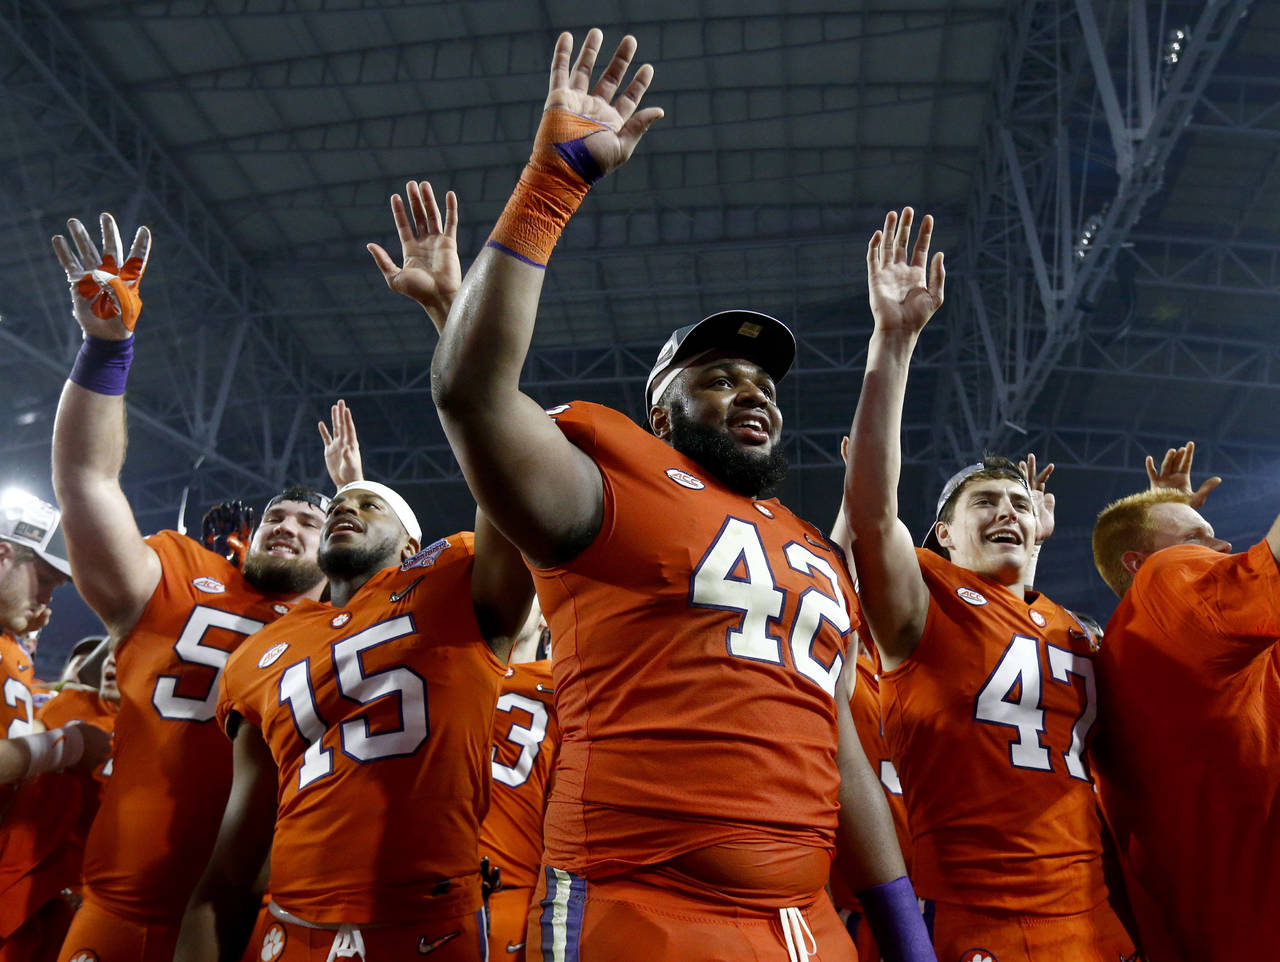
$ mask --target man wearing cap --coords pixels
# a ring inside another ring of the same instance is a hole
[[[421,531],[413,512],[395,491],[376,482],[356,481],[337,491],[324,526],[318,562],[330,579],[330,605],[307,601],[248,640],[229,660],[221,685],[216,715],[235,745],[235,782],[213,860],[191,903],[177,957],[184,962],[241,957],[258,904],[252,885],[270,849],[270,901],[250,942],[252,957],[282,962],[321,962],[335,958],[400,959],[428,955],[444,962],[479,962],[485,942],[478,849],[479,827],[489,796],[489,750],[494,708],[513,636],[528,610],[533,588],[519,554],[480,518],[477,533],[453,533],[419,550]]]
[[[775,383],[789,368],[795,344],[784,324],[754,311],[725,312],[673,333],[647,383],[650,434],[619,412],[581,401],[544,411],[518,387],[547,263],[557,236],[593,181],[624,162],[660,109],[636,109],[653,73],[646,64],[615,101],[636,46],[625,37],[594,89],[590,81],[602,34],[593,29],[571,71],[572,37],[561,35],[552,62],[550,89],[531,160],[492,235],[463,284],[432,364],[433,393],[447,435],[480,506],[525,554],[555,641],[554,679],[563,740],[545,823],[545,863],[530,918],[527,950],[531,959],[790,958],[853,959],[853,949],[823,889],[836,843],[838,796],[842,826],[854,842],[852,878],[891,929],[924,935],[881,790],[855,738],[837,745],[836,685],[858,609],[837,548],[768,495],[784,469]],[[885,957],[916,959],[886,930]]]
[[[843,508],[850,531],[864,617],[881,658],[880,695],[884,734],[902,784],[914,844],[912,878],[919,894],[934,901],[934,946],[940,959],[1113,961],[1134,957],[1134,945],[1108,904],[1095,792],[1082,754],[1098,710],[1093,663],[1097,640],[1071,613],[1024,586],[1039,527],[1033,493],[1017,464],[990,457],[957,473],[944,488],[925,548],[916,549],[897,512],[902,413],[910,358],[921,330],[942,301],[944,277],[941,255],[927,259],[933,218],[924,217],[916,246],[908,252],[913,211],[889,214],[868,245],[868,282],[874,323],[861,395],[852,426]]]
[[[315,560],[327,498],[306,488],[290,488],[269,503],[250,545],[243,572],[219,555],[173,530],[143,538],[118,480],[126,449],[124,391],[140,304],[137,288],[149,249],[150,233],[141,227],[126,259],[114,219],[102,214],[103,256],[78,220],[68,221],[75,249],[61,236],[53,244],[68,275],[74,312],[86,338],[61,397],[53,435],[54,481],[77,589],[117,641],[120,699],[113,775],[87,843],[84,862],[85,898],[60,953],[64,962],[86,952],[101,962],[136,962],[170,958],[185,904],[210,852],[230,786],[231,749],[213,724],[218,679],[229,651],[302,598],[318,598],[325,582]]]

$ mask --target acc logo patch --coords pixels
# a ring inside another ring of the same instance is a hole
[[[960,957],[959,962],[999,962],[998,958],[992,953],[984,949],[971,949],[964,952]]]
[[[545,409],[545,413],[549,416],[553,417],[562,413],[570,409],[571,405],[568,403],[555,406],[551,408]]]
[[[774,513],[766,506],[758,502],[753,502],[753,506],[764,516],[771,519],[775,517]]]
[[[261,669],[268,667],[280,658],[290,645],[286,642],[282,642],[273,646],[263,653],[256,666]]]
[[[93,950],[85,949],[80,949],[71,957],[70,962],[99,962],[99,957]]]
[[[1047,622],[1044,616],[1039,612],[1033,609],[1028,612],[1030,619],[1036,626],[1043,628],[1046,626]]]
[[[705,483],[699,479],[677,468],[669,468],[664,472],[671,480],[680,485],[692,490],[700,490],[705,488]]]
[[[344,611],[333,617],[330,622],[331,627],[335,629],[340,628],[350,621],[352,613]]]
[[[290,610],[287,604],[277,603],[272,606],[272,610],[276,613],[282,615],[287,614]]]
[[[985,606],[988,602],[984,595],[973,589],[965,587],[960,587],[956,589],[956,594],[963,600],[969,604],[975,606]],[[968,962],[967,956],[964,962]]]
[[[437,557],[445,550],[450,547],[450,542],[446,539],[441,539],[428,546],[404,561],[401,566],[401,570],[405,571],[419,567],[429,567],[433,565]]]
[[[259,955],[261,962],[272,962],[281,956],[287,940],[287,934],[282,925],[277,922],[268,929],[264,935],[262,946]]]
[[[193,579],[192,584],[199,590],[206,593],[212,593],[216,594],[225,593],[226,589],[222,582],[212,577],[205,576]]]

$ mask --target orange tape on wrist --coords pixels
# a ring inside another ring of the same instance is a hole
[[[489,237],[487,244],[534,266],[545,268],[560,234],[592,185],[604,175],[585,145],[586,137],[609,127],[561,108],[553,108],[544,112],[535,140],[533,152],[501,216]]]

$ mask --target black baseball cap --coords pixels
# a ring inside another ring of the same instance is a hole
[[[675,330],[662,347],[646,382],[646,398],[651,408],[663,391],[654,389],[659,386],[665,391],[664,376],[676,369],[681,362],[713,349],[722,349],[755,362],[777,383],[783,379],[793,363],[796,351],[795,336],[785,324],[772,316],[749,310],[729,310],[712,314],[698,322]]]

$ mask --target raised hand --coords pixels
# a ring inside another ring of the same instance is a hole
[[[1046,490],[1047,481],[1056,466],[1051,462],[1037,472],[1037,461],[1034,453],[1028,453],[1025,460],[1019,462],[1019,468],[1029,485],[1038,525],[1036,543],[1041,544],[1051,536],[1055,529],[1055,518],[1056,496]]]
[[[914,210],[906,206],[900,216],[892,210],[887,214],[883,228],[872,234],[867,251],[867,270],[870,305],[878,332],[917,335],[943,302],[945,282],[943,255],[940,251],[929,260],[929,248],[933,226],[933,216],[927,215],[922,219],[916,243],[907,256]]]
[[[663,116],[662,108],[638,109],[655,73],[651,65],[643,64],[621,94],[615,97],[636,53],[637,43],[631,34],[623,37],[599,80],[592,87],[591,78],[603,40],[603,33],[593,27],[588,32],[577,58],[571,63],[574,39],[570,33],[562,33],[557,40],[551,66],[548,95],[543,110],[563,109],[601,125],[600,130],[590,134],[582,141],[600,169],[601,176],[618,167],[630,157],[640,139],[652,124]]]
[[[318,428],[324,443],[324,459],[330,477],[337,488],[354,481],[363,480],[361,454],[352,413],[344,400],[340,399],[331,408],[332,432],[323,421],[318,422]]]
[[[408,208],[399,194],[392,195],[391,208],[401,246],[402,264],[398,266],[385,249],[373,242],[367,245],[389,288],[416,301],[423,307],[438,332],[442,331],[451,305],[461,285],[462,273],[457,248],[458,206],[455,192],[448,191],[445,198],[446,208],[443,220],[430,183],[423,181],[406,184]],[[326,437],[326,462],[329,441]]]
[[[1187,496],[1189,505],[1197,510],[1203,505],[1209,493],[1223,481],[1220,477],[1214,476],[1207,479],[1194,491],[1191,485],[1190,474],[1195,451],[1195,443],[1189,440],[1184,446],[1167,449],[1157,472],[1152,456],[1145,457],[1145,464],[1151,490],[1170,490],[1177,491]]]
[[[132,335],[141,310],[141,300],[138,288],[149,258],[151,235],[146,225],[138,228],[127,256],[124,254],[119,230],[112,215],[105,212],[100,215],[102,246],[101,254],[81,222],[73,217],[67,221],[74,248],[62,234],[52,237],[53,248],[66,274],[70,285],[74,316],[87,335],[109,340],[124,340]]]

